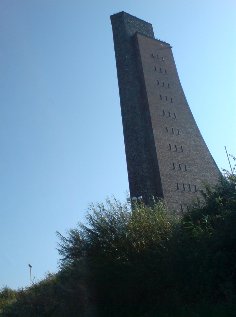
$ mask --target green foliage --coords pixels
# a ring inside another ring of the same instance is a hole
[[[188,283],[182,283],[182,290],[186,288],[185,296],[199,300],[201,297],[214,299],[215,301],[224,300],[231,300],[235,297],[236,285],[236,264],[235,266],[236,255],[236,178],[231,174],[230,177],[222,178],[221,182],[213,189],[208,188],[204,195],[205,201],[204,205],[192,208],[189,212],[185,214],[181,220],[181,234],[180,241],[182,252],[182,260],[185,264],[185,273],[188,277]]]
[[[112,314],[111,309],[118,311],[124,306],[134,306],[151,296],[157,284],[166,283],[162,274],[158,274],[170,263],[167,257],[170,239],[173,231],[173,227],[176,221],[174,217],[168,214],[163,203],[159,202],[152,207],[148,207],[143,204],[137,204],[131,211],[129,205],[120,203],[116,200],[112,202],[108,200],[106,204],[92,205],[87,216],[87,225],[81,224],[79,228],[71,230],[67,238],[60,236],[61,242],[59,251],[62,257],[61,266],[62,270],[70,268],[73,272],[81,270],[81,264],[83,268],[86,261],[86,270],[82,273],[86,274],[87,286],[98,308],[103,310],[103,314]]]
[[[0,292],[0,313],[2,313],[3,309],[7,306],[9,306],[16,302],[17,292],[7,287],[4,287]]]
[[[0,294],[0,316],[42,316],[88,316],[171,317],[228,317],[236,315],[236,176],[227,172],[215,188],[205,188],[204,202],[195,206],[181,217],[177,217],[168,211],[162,201],[156,202],[150,208],[141,203],[132,206],[109,200],[105,204],[91,205],[87,217],[87,224],[80,224],[77,228],[70,230],[66,238],[59,234],[59,253],[61,257],[60,270],[56,275],[50,275],[44,280],[24,290],[14,291],[5,288]]]
[[[82,258],[86,259],[87,277],[86,276],[87,286],[101,316],[115,316],[124,315],[127,311],[129,315],[142,315],[152,307],[159,307],[159,313],[163,306],[174,314],[176,307],[189,307],[200,304],[207,307],[207,303],[213,307],[218,303],[225,302],[234,302],[236,293],[236,206],[235,175],[227,174],[215,188],[206,188],[204,195],[204,203],[195,206],[181,217],[177,219],[174,215],[168,212],[161,201],[150,207],[140,204],[135,205],[132,210],[116,201],[114,202],[108,201],[106,205],[92,206],[87,218],[88,222],[87,226],[82,225],[77,229],[70,232],[68,238],[62,238],[61,250],[62,257],[62,268],[72,264],[74,270],[78,270]],[[80,242],[74,245],[75,240]]]
[[[55,317],[78,316],[78,311],[83,311],[83,306],[80,299],[76,298],[72,288],[72,283],[65,281],[68,276],[65,271],[63,274],[59,273],[55,275],[50,273],[44,280],[25,289],[22,289],[15,291],[9,289],[5,289],[0,293],[1,303],[1,307],[0,316],[3,317],[50,317]]]

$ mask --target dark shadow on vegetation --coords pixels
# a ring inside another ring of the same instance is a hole
[[[166,209],[165,205],[160,201],[149,207],[141,203],[136,205],[131,212],[129,204],[123,204],[115,200],[91,206],[87,218],[87,225],[81,224],[75,229],[70,230],[66,238],[59,234],[60,271],[56,274],[48,276],[42,281],[26,289],[16,291],[6,288],[0,292],[0,316],[20,316],[24,317],[45,316],[92,316],[165,317],[227,317],[236,315],[236,175],[227,173],[215,188],[207,188],[204,194],[204,203],[195,206],[181,217],[177,217]]]

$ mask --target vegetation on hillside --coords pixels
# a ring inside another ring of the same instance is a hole
[[[87,224],[80,224],[76,229],[71,229],[65,238],[58,233],[59,239],[60,268],[57,274],[48,276],[44,280],[25,289],[16,291],[5,288],[0,292],[0,316],[19,317],[50,316],[54,317],[69,316],[107,316],[152,317],[156,316],[185,317],[227,317],[236,315],[236,177],[235,173],[226,173],[219,184],[214,188],[207,188],[204,194],[204,201],[179,217],[167,210],[162,201],[157,202],[150,208],[141,203],[136,204],[131,210],[130,206],[114,200],[104,204],[92,205],[87,216]]]

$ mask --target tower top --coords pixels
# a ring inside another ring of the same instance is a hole
[[[154,34],[152,24],[149,23],[136,17],[129,14],[123,11],[120,12],[110,16],[113,27],[113,32],[115,30],[114,29],[119,30],[119,32],[125,31],[126,35],[128,35],[128,37],[130,37],[137,33],[137,32],[141,34],[149,37],[154,38]]]

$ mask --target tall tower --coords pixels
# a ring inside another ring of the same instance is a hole
[[[111,16],[116,60],[122,118],[130,192],[131,197],[141,197],[147,203],[154,197],[164,198],[169,208],[178,211],[183,211],[194,199],[200,195],[200,190],[204,188],[205,183],[216,184],[219,178],[220,173],[202,137],[194,119],[186,99],[179,79],[170,44],[159,40],[155,39],[151,24],[123,12]]]

